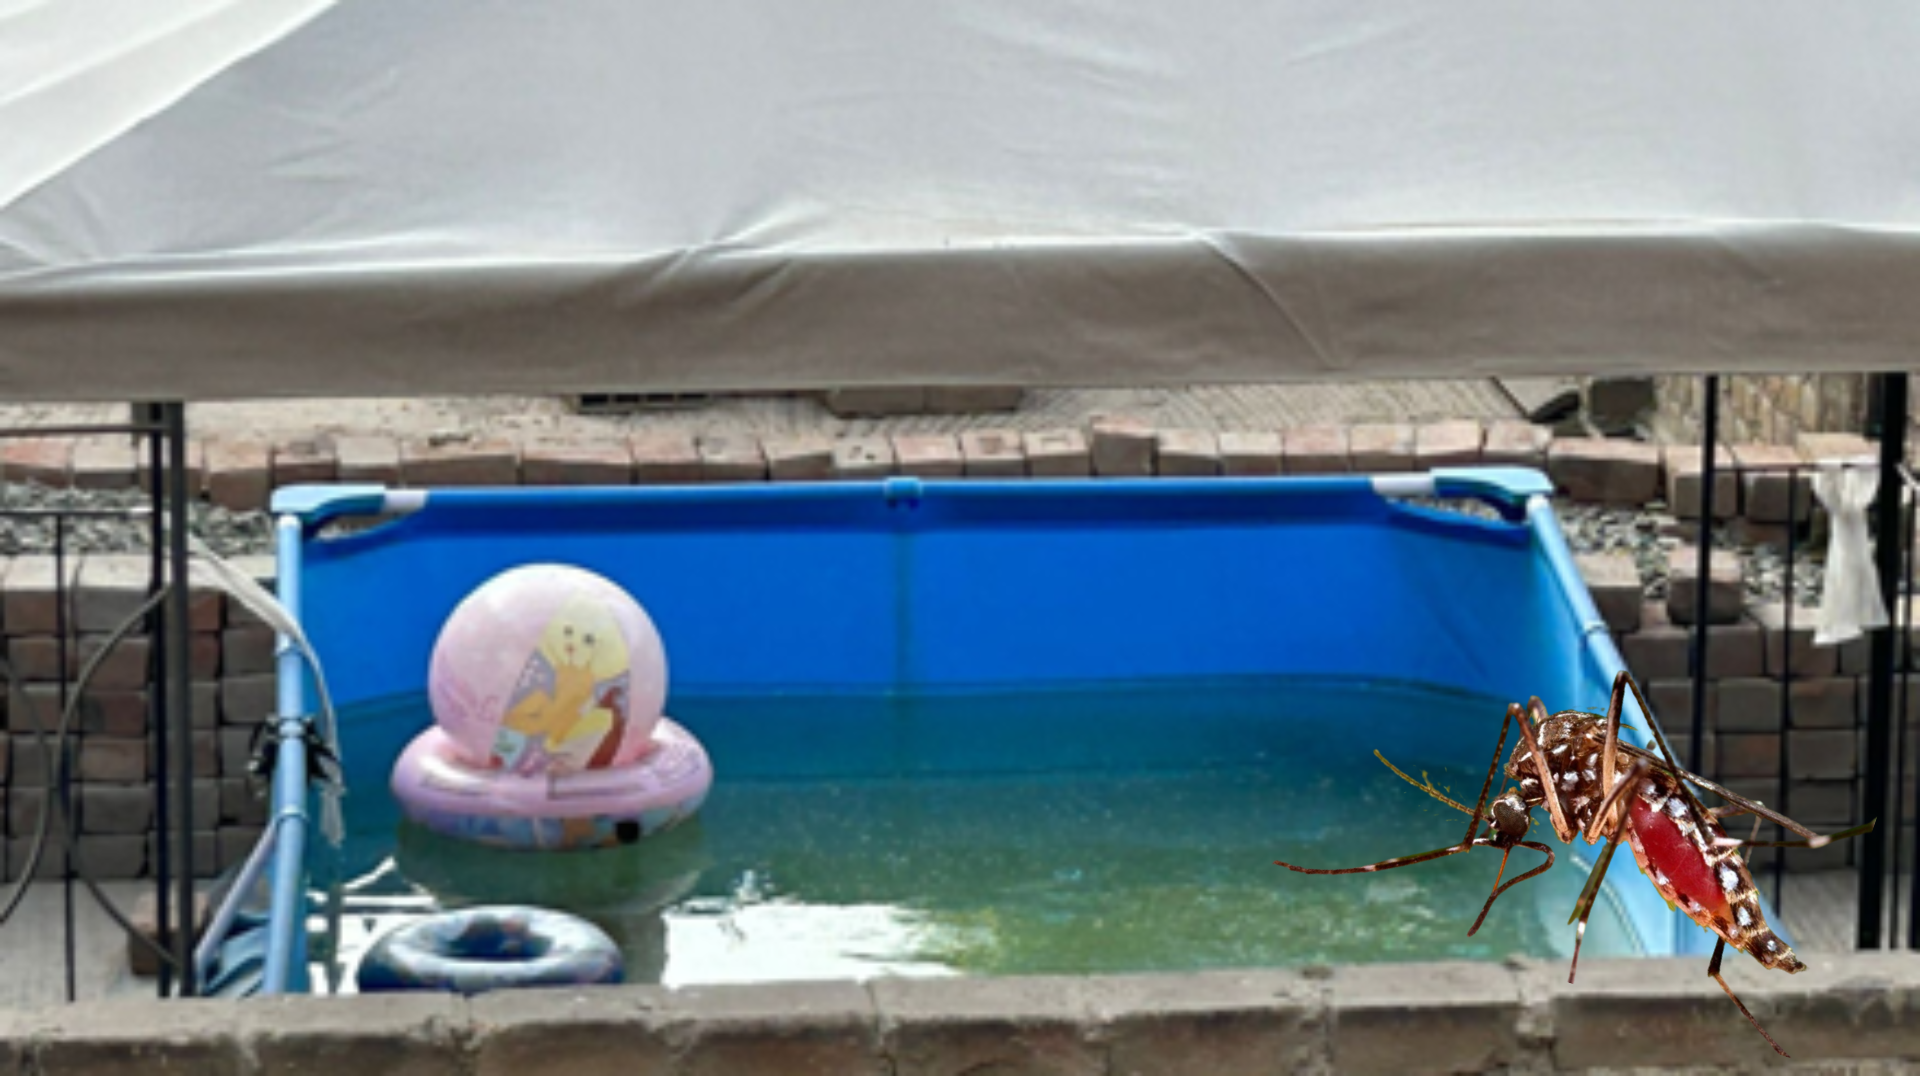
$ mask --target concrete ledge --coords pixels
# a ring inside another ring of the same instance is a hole
[[[0,1070],[19,1073],[488,1073],[567,1074],[1383,1073],[1911,1071],[1920,1060],[1920,963],[1905,953],[1808,956],[1809,970],[1794,977],[1761,969],[1742,954],[1729,955],[1724,971],[1743,999],[1793,1058],[1779,1059],[1706,975],[1706,958],[1587,961],[1571,986],[1563,962],[1396,964],[1141,975],[846,981],[664,989],[645,986],[513,991],[469,999],[439,994],[336,998],[177,1002],[131,999],[0,1015]]]
[[[1326,1043],[1328,1015],[1325,980],[1282,969],[1120,976],[1086,979],[1084,991],[1090,1012],[1106,1050],[1108,1071],[1115,1074],[1169,1074],[1203,1072],[1233,1075],[1261,1075],[1312,1072]]]
[[[915,1075],[959,1075],[1080,1074],[1105,1072],[1105,1055],[1096,1034],[1087,998],[1089,980],[1063,977],[1026,977],[995,979],[879,979],[870,984],[886,1056],[897,1073]]]
[[[316,1009],[312,1001],[297,999],[266,999],[245,1003],[234,1027],[244,1033],[255,1071],[273,1075],[300,1074],[358,1075],[363,1074],[451,1075],[466,1072],[467,1001],[449,994],[423,993],[333,999]]]
[[[1518,1027],[1522,1009],[1518,983],[1512,970],[1496,965],[1460,962],[1452,963],[1370,965],[1337,969],[1332,980],[1333,1012],[1331,1056],[1334,1069],[1342,1074],[1483,1074],[1509,1071],[1519,1055]]]
[[[142,1074],[154,1075],[236,1075],[248,1073],[250,1063],[243,1040],[236,1031],[243,1007],[236,1003],[205,1001],[167,1002],[148,998],[76,1004],[31,1015],[12,1027],[21,1041],[13,1047],[26,1071],[46,1075]]]
[[[1591,960],[1581,965],[1577,981],[1570,985],[1562,977],[1551,988],[1553,1060],[1557,1069],[1580,1072],[1603,1068],[1656,1068],[1676,1071],[1699,1066],[1737,1067],[1740,1072],[1760,1071],[1781,1060],[1706,974],[1707,957],[1635,961]],[[1756,990],[1760,974],[1789,980],[1792,976],[1764,971],[1745,955],[1733,954],[1723,962],[1723,973],[1763,1025],[1770,1019]],[[1789,1054],[1796,1053],[1781,1031],[1771,1032]]]
[[[668,994],[654,987],[593,987],[575,989],[501,992],[471,999],[467,1036],[475,1071],[482,1074],[577,1075],[661,1074],[671,1072],[674,1050],[662,1031]]]

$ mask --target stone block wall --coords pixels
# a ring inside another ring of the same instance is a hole
[[[1854,373],[1721,377],[1720,436],[1727,442],[1791,443],[1802,431],[1861,431],[1865,422],[1867,375]],[[1658,423],[1662,432],[1672,438],[1698,440],[1703,413],[1702,382],[1700,376],[1661,376],[1656,379]]]
[[[153,705],[149,676],[151,642],[136,633],[101,658],[84,698],[69,697],[81,670],[100,652],[108,633],[144,601],[148,570],[145,556],[90,554],[66,558],[65,613],[56,601],[54,556],[22,555],[0,561],[0,641],[8,666],[0,689],[0,870],[0,879],[13,880],[28,872],[30,852],[47,811],[47,780],[54,775],[62,749],[54,737],[66,712],[72,713],[66,752],[71,753],[76,863],[98,879],[147,877],[155,864]],[[254,728],[274,707],[274,635],[249,612],[208,587],[190,592],[190,692],[194,764],[192,856],[196,873],[210,875],[247,856],[265,823],[266,797],[247,775]],[[61,876],[66,860],[66,836],[56,818],[36,872],[42,878]],[[271,559],[244,560],[261,580],[271,579]]]

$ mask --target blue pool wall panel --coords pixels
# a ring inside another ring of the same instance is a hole
[[[354,659],[329,675],[343,704],[419,690],[441,621],[468,592],[495,573],[532,561],[574,562],[615,580],[641,600],[663,633],[675,688],[709,691],[911,689],[1294,672],[1427,681],[1502,697],[1561,694],[1572,687],[1539,685],[1576,643],[1524,525],[1425,515],[1378,498],[1362,478],[1231,483],[928,483],[906,499],[879,483],[792,487],[433,492],[419,511],[368,533],[308,544],[307,594],[354,603],[309,602],[308,631],[323,652],[344,651]]]

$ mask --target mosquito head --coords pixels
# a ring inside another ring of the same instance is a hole
[[[1531,825],[1528,807],[1518,788],[1509,788],[1493,802],[1491,810],[1492,825],[1501,840],[1516,841],[1524,837]]]

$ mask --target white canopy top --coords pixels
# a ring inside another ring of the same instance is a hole
[[[149,398],[791,388],[907,384],[1107,385],[1499,373],[1862,370],[1907,366],[1920,331],[1920,9],[1878,2],[1369,0],[1038,3],[1033,0],[461,0],[0,0],[0,399]]]

